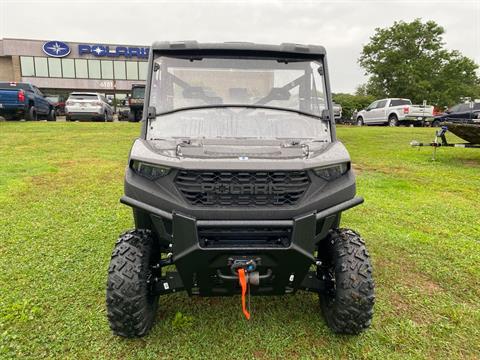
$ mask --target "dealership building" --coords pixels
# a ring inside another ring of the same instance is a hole
[[[137,46],[127,45],[84,43],[50,40],[8,39],[0,39],[0,81],[28,82],[37,86],[45,93],[62,95],[66,96],[73,91],[89,91],[102,93],[109,97],[124,98],[131,89],[132,84],[144,83],[147,75],[147,66],[149,47],[141,45]]]

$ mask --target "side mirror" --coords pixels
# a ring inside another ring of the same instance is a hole
[[[321,116],[322,120],[329,121],[330,121],[330,113],[328,109],[323,109],[321,113]]]
[[[156,117],[156,108],[152,106],[149,106],[147,110],[147,118],[150,119],[155,119]]]

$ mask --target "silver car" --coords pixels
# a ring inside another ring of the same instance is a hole
[[[98,93],[84,92],[75,92],[70,94],[65,106],[66,121],[79,120],[84,120],[113,121],[113,110],[108,100],[102,95]]]

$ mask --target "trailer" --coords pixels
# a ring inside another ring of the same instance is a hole
[[[472,123],[443,123],[440,129],[436,130],[434,141],[430,143],[424,143],[413,140],[410,144],[414,147],[429,146],[433,147],[433,151],[432,160],[435,160],[436,156],[436,149],[440,147],[448,147],[471,148],[480,148],[480,124]],[[449,131],[467,142],[464,143],[449,143],[447,140],[445,135],[447,131]]]

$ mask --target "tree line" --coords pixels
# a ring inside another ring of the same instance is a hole
[[[376,28],[374,34],[368,43],[364,46],[358,62],[365,71],[365,75],[369,76],[367,83],[358,87],[355,94],[334,94],[333,99],[336,103],[342,105],[344,117],[350,117],[354,109],[360,110],[376,99],[391,97],[409,98],[414,103],[421,104],[424,100],[440,109],[451,106],[467,98],[474,99],[480,99],[480,79],[477,71],[479,66],[471,59],[463,55],[458,50],[446,50],[442,35],[445,33],[445,29],[433,21],[422,22],[420,18],[410,22],[399,21],[387,28]]]

